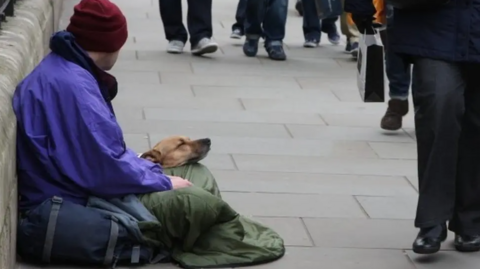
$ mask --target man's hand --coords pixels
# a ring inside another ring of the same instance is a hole
[[[174,176],[168,176],[170,179],[172,184],[172,188],[174,189],[178,189],[192,186],[193,184],[189,181],[180,177]]]

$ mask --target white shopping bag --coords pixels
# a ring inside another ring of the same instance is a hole
[[[382,43],[378,34],[364,34],[360,36],[359,45],[359,50],[357,62],[357,70],[358,68],[357,79],[358,87],[361,97],[364,102],[385,102],[384,61],[384,49]]]

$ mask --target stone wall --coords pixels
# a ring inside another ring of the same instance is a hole
[[[7,269],[14,268],[16,257],[15,253],[16,237],[17,203],[17,182],[15,168],[15,150],[16,120],[11,107],[11,99],[16,86],[39,62],[48,51],[48,43],[50,35],[57,29],[63,0],[17,0],[14,17],[8,17],[7,22],[1,24],[0,37],[0,269]]]

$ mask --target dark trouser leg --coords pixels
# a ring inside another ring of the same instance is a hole
[[[336,22],[338,19],[338,17],[331,17],[333,18],[328,18],[321,20],[321,31],[328,34],[329,33],[336,32],[337,30]]]
[[[201,39],[206,38],[211,38],[213,34],[212,23],[212,0],[188,0],[188,7],[187,22],[190,35],[191,36],[190,41],[191,45],[196,45]],[[180,0],[174,0],[180,2]]]
[[[412,89],[415,108],[415,125],[417,141],[418,161],[419,193],[415,226],[421,228],[431,227],[447,222],[453,215],[455,200],[455,182],[457,167],[458,142],[460,137],[462,116],[464,112],[464,94],[466,86],[459,64],[424,58],[418,58],[414,60]]]
[[[266,40],[266,46],[273,42],[275,43],[282,42],[285,36],[285,28],[287,19],[288,9],[288,0],[268,0],[268,5],[265,13],[264,24],[264,29]],[[305,13],[305,7],[304,10]]]
[[[304,10],[303,17],[303,31],[305,40],[315,40],[320,41],[321,29],[321,25],[320,21],[318,17],[316,5],[314,0],[302,0],[303,10]]]
[[[382,39],[385,48],[386,60],[386,71],[387,77],[389,81],[389,94],[391,99],[407,100],[408,98],[411,81],[411,68],[410,64],[403,60],[401,56],[388,49],[388,33],[394,28],[393,21],[393,7],[387,4],[387,30],[381,32],[385,32],[386,35],[385,40]]]
[[[480,65],[467,65],[464,69],[464,73],[466,77],[465,108],[465,113],[462,124],[462,131],[460,136],[458,158],[456,185],[456,197],[455,212],[449,228],[458,234],[471,236],[480,235],[480,80],[479,75],[480,69]]]
[[[405,62],[401,56],[395,53],[390,50],[386,50],[386,72],[389,82],[389,94],[391,99],[407,100],[409,95],[409,90],[411,82],[411,68],[409,63]]]
[[[238,29],[242,31],[243,34],[244,30],[244,23],[246,10],[247,4],[247,0],[239,0],[237,7],[236,13],[235,17],[236,21],[232,26],[232,31]]]
[[[183,24],[182,17],[182,10],[181,1],[177,0],[159,0],[160,13],[161,17],[164,27],[166,38],[168,41],[177,40],[181,41],[185,43],[188,38],[188,34]]]
[[[262,26],[264,18],[265,12],[265,2],[257,0],[246,0],[245,27],[245,34],[248,38],[255,39],[259,39],[263,35],[263,31]]]

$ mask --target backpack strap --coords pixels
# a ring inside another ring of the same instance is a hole
[[[60,197],[54,196],[51,200],[52,202],[47,229],[44,245],[42,259],[43,262],[48,263],[50,262],[51,255],[56,227],[58,215],[59,215],[59,211],[64,200]]]
[[[111,216],[111,226],[110,235],[104,260],[104,265],[109,266],[111,266],[113,262],[114,257],[114,253],[118,238],[119,232],[119,227],[117,221],[117,219],[113,216]]]

